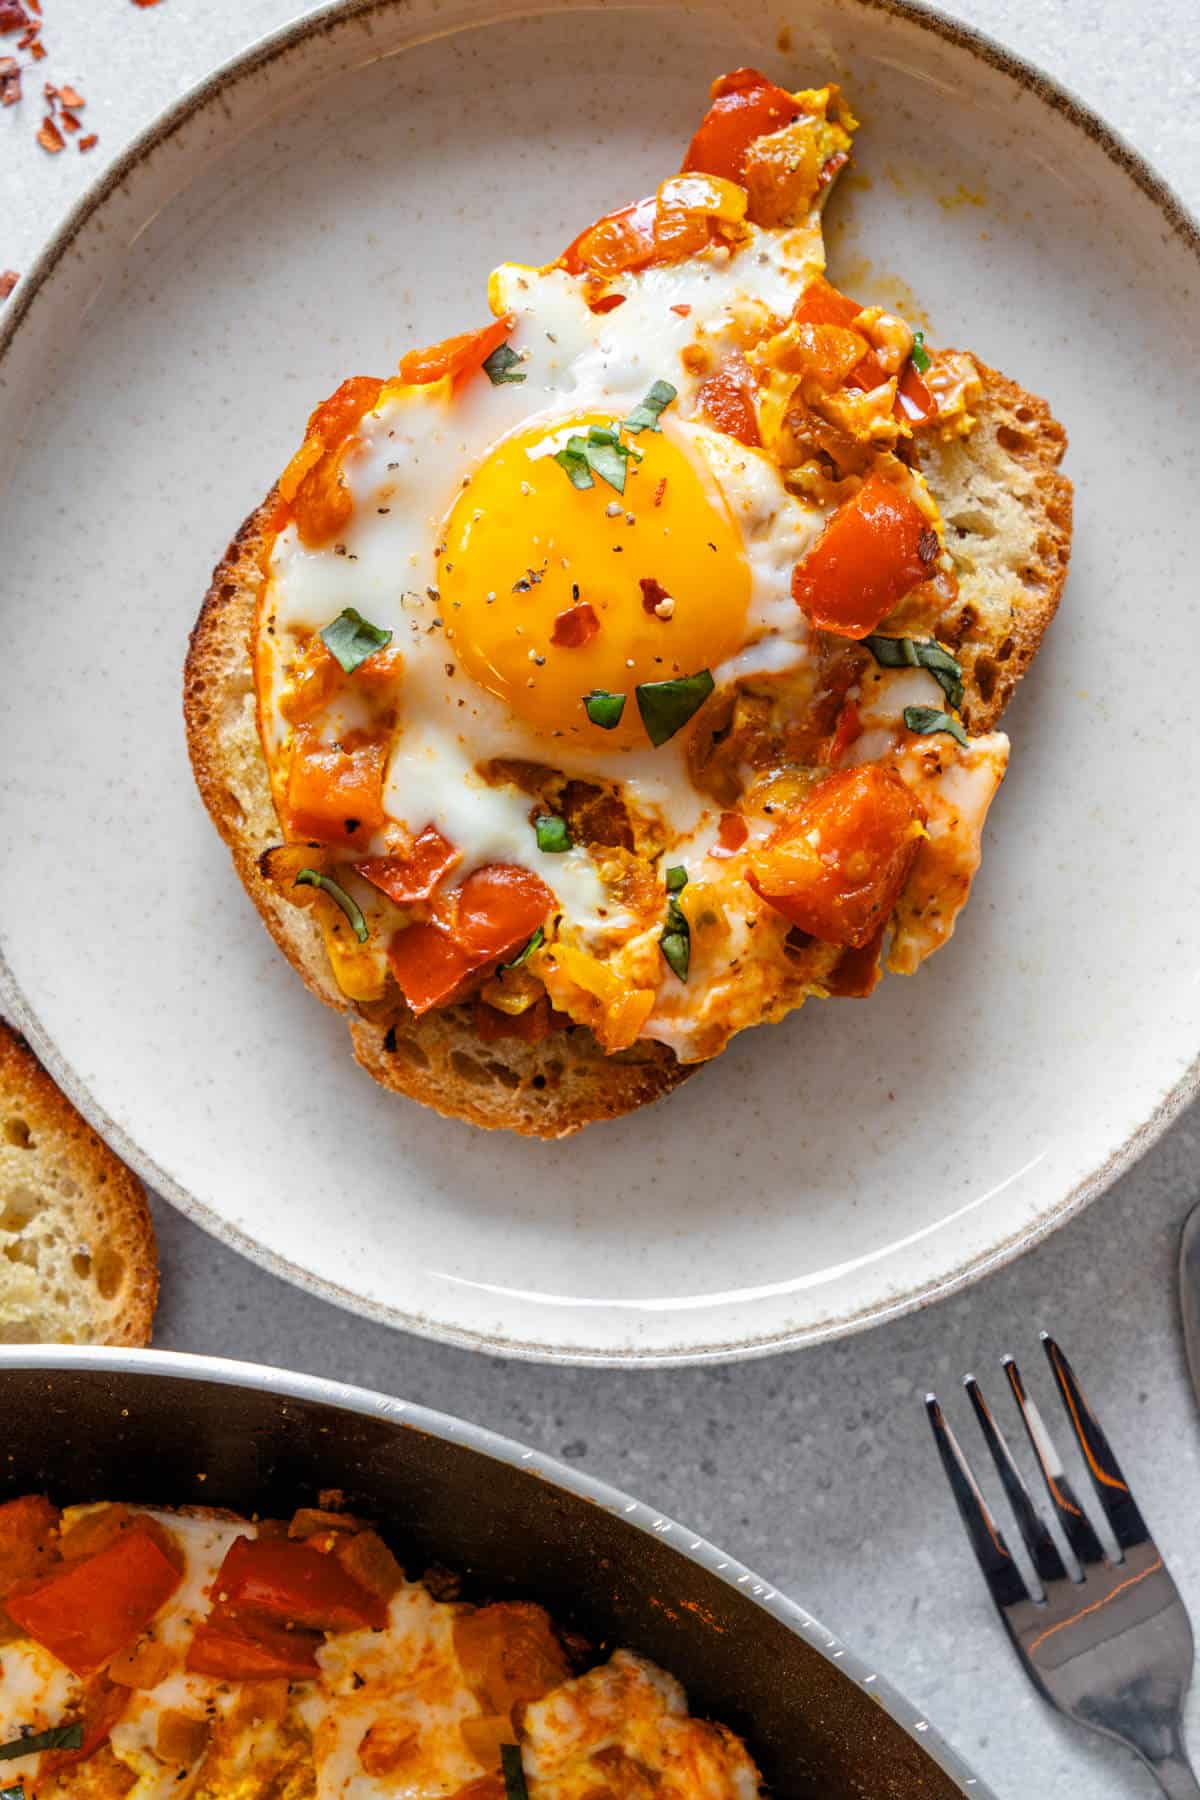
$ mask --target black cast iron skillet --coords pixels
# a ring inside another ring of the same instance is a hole
[[[439,1563],[464,1575],[469,1599],[524,1597],[546,1604],[558,1622],[585,1635],[601,1653],[622,1645],[646,1654],[682,1680],[694,1711],[718,1719],[744,1736],[777,1800],[950,1800],[965,1793],[987,1800],[986,1791],[913,1708],[842,1647],[810,1616],[692,1533],[610,1488],[477,1427],[365,1391],[253,1365],[162,1352],[0,1347],[1,1499],[40,1489],[62,1504],[106,1498],[170,1505],[203,1504],[279,1516],[315,1501],[320,1487],[341,1487],[350,1508],[376,1520],[412,1574]]]

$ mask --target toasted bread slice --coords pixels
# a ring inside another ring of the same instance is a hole
[[[149,1343],[158,1288],[157,1245],[145,1197],[138,1181],[89,1126],[47,1074],[23,1040],[0,1021],[0,1293],[0,1342],[141,1345]]]
[[[359,1015],[333,982],[318,927],[309,913],[288,905],[258,871],[257,858],[281,838],[258,737],[249,642],[261,577],[259,555],[273,495],[240,530],[218,566],[191,640],[185,675],[184,705],[190,753],[200,792],[269,931],[313,992],[327,1004],[347,1013],[356,1057],[376,1080],[449,1116],[547,1138],[563,1136],[590,1122],[617,1116],[670,1092],[697,1066],[680,1064],[667,1047],[646,1041],[619,1055],[605,1055],[585,1027],[571,1027],[535,1045],[480,1042],[468,1007],[452,1007],[386,1026]],[[1058,604],[1066,574],[1071,532],[1071,484],[1058,470],[1067,440],[1045,403],[980,363],[984,392],[970,437],[932,446],[922,463],[947,524],[947,544],[958,565],[959,596],[937,631],[964,663],[964,716],[974,734],[991,730],[1034,654]]]

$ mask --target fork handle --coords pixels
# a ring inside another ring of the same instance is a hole
[[[1176,1746],[1165,1756],[1158,1760],[1145,1759],[1164,1793],[1172,1800],[1200,1800],[1200,1785],[1183,1749],[1181,1744]]]

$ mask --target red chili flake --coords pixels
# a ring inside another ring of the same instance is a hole
[[[0,58],[0,105],[7,107],[16,104],[21,99],[22,89],[20,65],[14,57],[5,56]]]
[[[626,295],[619,293],[610,293],[588,302],[590,310],[598,314],[605,314],[625,303]]]
[[[681,317],[689,317],[692,309],[689,303],[679,303],[671,306],[670,310],[674,313]]]
[[[717,841],[710,852],[713,857],[722,858],[732,856],[746,843],[748,836],[748,829],[745,819],[738,812],[722,812],[719,824]]]
[[[4,35],[27,28],[30,24],[30,19],[20,0],[0,0],[0,35]]]
[[[84,98],[71,84],[64,84],[59,90],[59,97],[63,105],[74,110],[82,109],[87,103]]]
[[[133,0],[134,4],[142,8],[150,7],[159,4],[159,0]]]
[[[653,503],[656,507],[661,506],[667,485],[667,477],[663,476],[659,481],[655,489]]]
[[[61,151],[64,147],[64,139],[53,119],[48,115],[44,120],[42,126],[37,135],[37,140],[48,153],[55,154]]]
[[[600,623],[592,606],[586,602],[580,602],[559,614],[555,620],[550,642],[557,647],[580,648],[587,644],[599,631]]]
[[[69,134],[76,134],[81,128],[81,124],[78,118],[73,112],[63,109],[60,115],[60,124]]]
[[[42,14],[42,7],[41,0],[26,0],[30,12],[40,18]]]
[[[642,602],[644,610],[649,614],[654,615],[658,606],[661,602],[670,598],[668,591],[654,578],[639,578],[639,584],[642,594]]]
[[[98,137],[95,133],[91,133],[77,140],[77,148],[82,153],[92,150],[98,142]]]
[[[839,717],[835,731],[831,740],[828,759],[831,764],[837,764],[841,756],[864,732],[857,705],[851,701],[847,701]]]
[[[34,39],[28,46],[32,58],[36,63],[45,59],[47,53],[40,40]]]
[[[37,36],[39,28],[36,22],[30,22],[17,41],[17,50],[29,49]]]
[[[59,99],[59,90],[54,84],[47,81],[43,86],[43,94],[52,111],[55,102]]]
[[[19,275],[17,271],[9,269],[0,272],[0,301],[5,300],[11,294],[19,279]]]

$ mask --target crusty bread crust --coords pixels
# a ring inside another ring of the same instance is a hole
[[[560,1138],[591,1122],[618,1116],[665,1095],[694,1071],[663,1045],[644,1041],[615,1056],[606,1055],[586,1027],[572,1027],[534,1045],[480,1042],[468,1007],[453,1007],[383,1026],[366,1018],[342,996],[331,975],[318,926],[308,912],[289,905],[260,873],[257,857],[281,838],[257,730],[250,638],[261,581],[260,553],[275,490],[240,529],[217,568],[191,639],[184,680],[184,708],[190,756],[200,792],[246,888],[278,945],[315,995],[347,1016],[356,1059],[376,1080],[449,1116],[542,1138]],[[937,631],[963,661],[966,690],[963,713],[973,733],[991,730],[1032,658],[1058,604],[1066,574],[1071,528],[1071,485],[1058,471],[1067,439],[1044,402],[979,363],[985,393],[970,437],[928,447],[921,462],[946,519],[948,546],[957,563],[960,595]]]
[[[45,1071],[23,1039],[0,1020],[0,1218],[12,1260],[0,1265],[0,1328],[0,1340],[12,1342],[49,1341],[140,1346],[149,1343],[158,1289],[157,1246],[146,1198],[136,1178],[95,1133]],[[16,1274],[24,1278],[22,1294],[11,1292]]]

